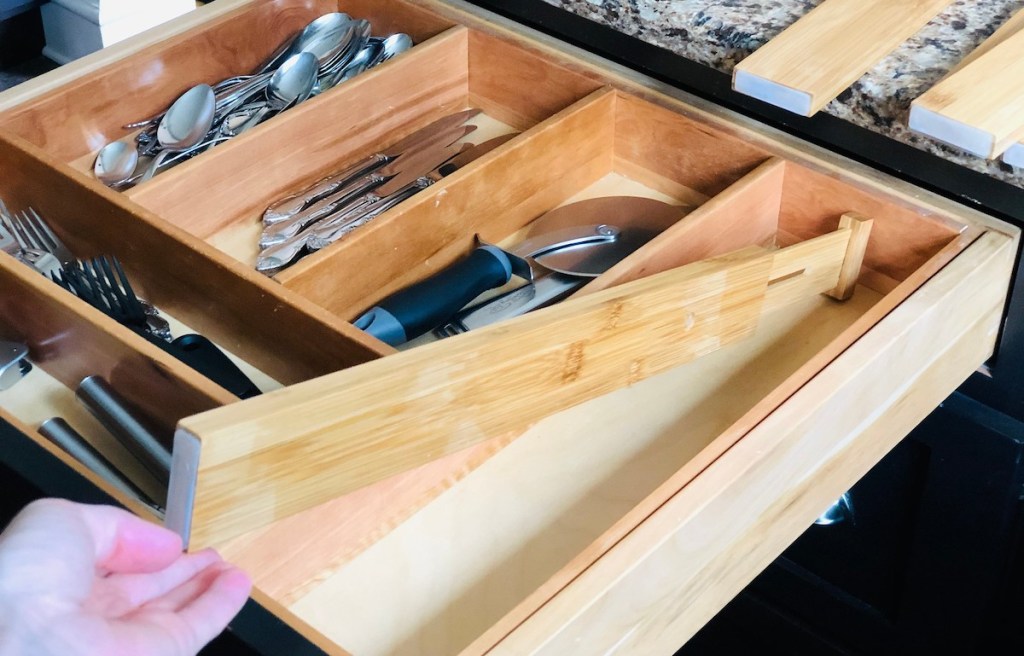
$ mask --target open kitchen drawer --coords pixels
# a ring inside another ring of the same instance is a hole
[[[0,337],[25,339],[39,368],[13,391],[53,388],[58,398],[90,371],[123,381],[136,403],[168,426],[177,422],[167,522],[190,536],[192,549],[213,545],[252,573],[259,589],[330,651],[358,654],[671,654],[982,362],[995,344],[1017,244],[1013,228],[718,109],[457,2],[425,0],[350,1],[220,0],[189,18],[62,70],[0,103],[0,196],[13,208],[36,207],[77,254],[116,253],[148,298],[264,375],[264,396],[237,402],[227,392],[8,257],[0,255],[0,277],[10,297],[0,303]],[[654,198],[678,207],[679,221],[562,303],[506,322],[399,352],[356,329],[350,321],[382,298],[455,262],[481,239],[510,244],[530,221],[554,208],[585,198],[621,194]],[[84,163],[126,121],[155,112],[195,81],[213,81],[259,63],[288,31],[337,8],[416,37],[412,51],[128,192],[114,193],[91,178]],[[342,240],[270,278],[253,272],[251,241],[263,207],[277,197],[457,109],[481,108],[488,125],[520,134]],[[0,406],[20,420],[31,438],[40,411],[0,393]]]

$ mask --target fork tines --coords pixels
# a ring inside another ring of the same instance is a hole
[[[94,307],[121,323],[130,327],[146,328],[147,324],[145,308],[135,294],[119,261],[113,256],[100,256],[87,260],[78,260],[64,266],[61,275],[53,277],[54,281],[75,294]]]
[[[63,264],[73,261],[74,257],[70,251],[35,210],[30,208],[25,212],[12,214],[0,200],[0,222],[24,251],[35,250],[49,253],[55,257]]]

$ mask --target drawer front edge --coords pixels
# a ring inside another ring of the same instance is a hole
[[[814,518],[864,474],[986,359],[994,347],[1014,258],[1017,241],[992,232],[986,233],[702,473],[489,652],[496,655],[591,653],[598,654],[672,654],[811,524]]]

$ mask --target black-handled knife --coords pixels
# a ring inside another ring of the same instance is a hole
[[[429,278],[408,287],[386,298],[358,318],[353,325],[394,347],[431,330],[443,322],[483,292],[502,286],[511,279],[514,269],[520,269],[516,257],[494,246],[483,245],[476,248],[469,256]]]

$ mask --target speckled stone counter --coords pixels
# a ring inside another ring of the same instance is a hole
[[[1014,169],[1002,162],[983,160],[910,131],[906,126],[911,101],[939,81],[954,66],[1020,8],[1024,8],[1024,0],[959,0],[898,48],[826,107],[826,112],[1024,189],[1024,169]],[[596,0],[544,0],[551,4],[729,74],[736,64],[824,0]]]

